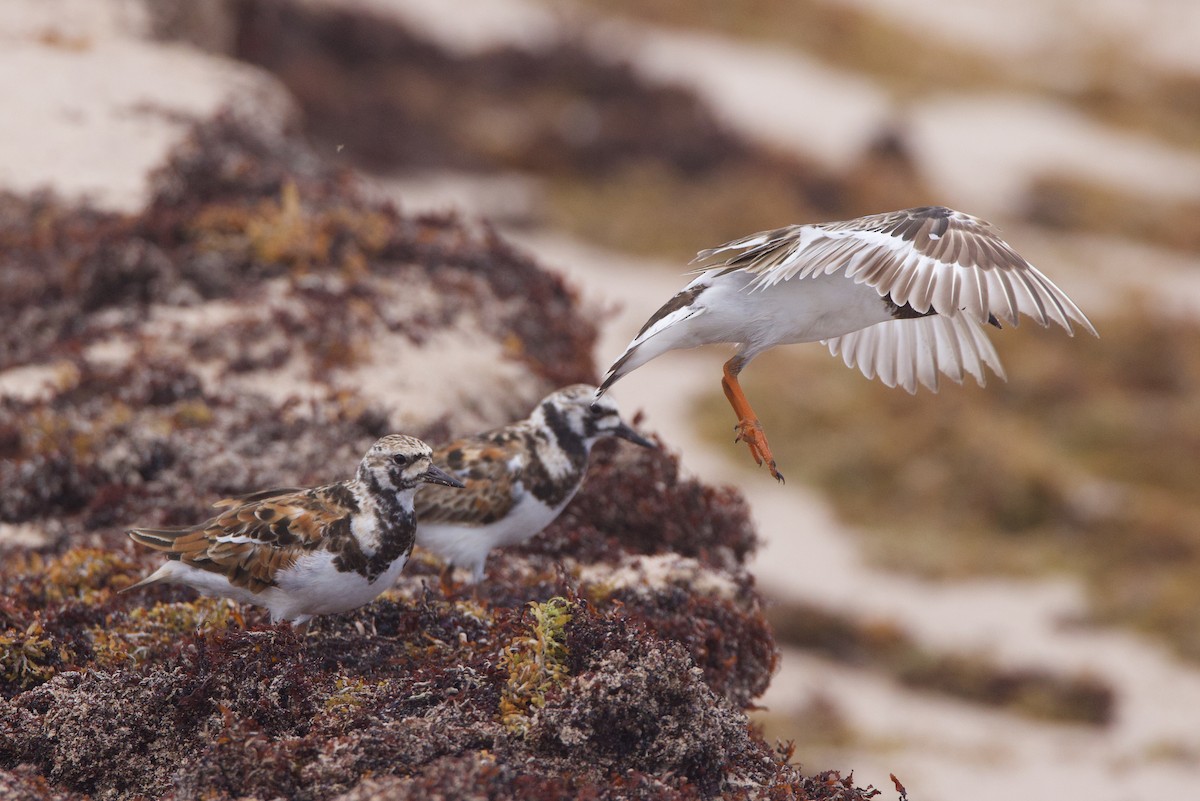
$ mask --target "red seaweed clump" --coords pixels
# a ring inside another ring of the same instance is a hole
[[[589,787],[601,797],[709,798],[732,790],[797,791],[805,780],[753,734],[742,711],[712,690],[681,644],[656,637],[618,607],[602,612],[585,601],[561,602],[567,656],[560,680],[535,689],[540,705],[530,707],[528,726],[521,730],[506,728],[498,712],[510,675],[503,654],[543,635],[533,613],[419,595],[389,600],[320,622],[316,633],[301,639],[285,626],[209,627],[180,631],[156,658],[101,670],[82,663],[0,704],[0,766],[32,765],[57,787],[101,797],[162,796],[330,798],[359,786],[367,775],[389,787],[388,797],[487,789],[502,798],[520,798],[524,789],[540,785],[551,798],[569,798]],[[138,640],[125,613],[113,612],[109,623],[133,652]]]

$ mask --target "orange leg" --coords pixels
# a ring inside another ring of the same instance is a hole
[[[745,363],[736,356],[725,363],[722,384],[725,394],[738,418],[735,442],[741,441],[746,443],[757,464],[761,465],[765,462],[772,476],[782,483],[784,478],[777,468],[762,426],[740,387],[737,377]]]
[[[439,574],[439,584],[443,597],[449,597],[458,589],[457,585],[453,578],[454,568],[450,562],[444,562],[442,569]]]

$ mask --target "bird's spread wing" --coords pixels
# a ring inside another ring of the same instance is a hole
[[[959,384],[968,373],[982,386],[986,383],[984,364],[1003,380],[1005,375],[997,353],[979,324],[968,316],[961,315],[938,315],[884,322],[824,342],[834,356],[841,356],[847,366],[859,369],[868,379],[877,377],[889,387],[900,386],[912,394],[920,383],[936,393],[941,372]]]
[[[703,270],[744,270],[757,276],[750,289],[763,289],[782,281],[840,272],[877,290],[898,306],[908,305],[921,314],[931,311],[950,316],[965,313],[980,324],[996,319],[1015,326],[1021,313],[1046,326],[1053,322],[1073,334],[1073,323],[1094,334],[1095,328],[1067,295],[1001,239],[987,221],[942,207],[924,207],[869,216],[845,222],[793,226],[756,234],[701,253],[696,257]]]
[[[257,592],[274,585],[276,571],[291,567],[302,554],[324,547],[340,552],[340,540],[351,537],[350,517],[358,508],[353,495],[344,484],[334,484],[315,489],[283,494],[273,491],[252,494],[250,503],[230,499],[217,504],[227,510],[198,526],[173,529],[137,529],[129,532],[135,540],[198,568],[224,574],[232,584]]]
[[[433,461],[464,483],[465,489],[460,489],[429,484],[416,494],[415,505],[418,524],[429,522],[471,525],[486,525],[506,515],[517,500],[519,478],[526,460],[518,435],[501,430],[490,434],[456,440],[435,450]]]

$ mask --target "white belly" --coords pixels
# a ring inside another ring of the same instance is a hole
[[[267,608],[271,612],[273,620],[287,620],[301,624],[313,616],[347,611],[364,605],[392,586],[407,561],[407,556],[400,557],[381,576],[371,583],[358,573],[339,572],[334,566],[332,553],[321,551],[303,556],[289,569],[276,576],[277,585],[256,593],[244,588],[234,586],[221,574],[195,568],[178,561],[168,561],[155,573],[164,581],[186,585],[206,595],[226,598]]]
[[[445,562],[471,570],[477,581],[482,576],[486,557],[493,548],[522,543],[530,539],[555,520],[574,494],[569,495],[563,502],[554,507],[547,506],[529,493],[525,493],[504,518],[485,525],[439,523],[422,523],[418,519],[417,544],[432,552]]]
[[[333,565],[333,555],[324,550],[300,558],[291,569],[277,576],[278,587],[265,590],[263,596],[269,593],[273,596],[268,604],[278,618],[291,619],[297,616],[310,616],[336,613],[350,610],[366,604],[391,587],[407,562],[407,556],[402,556],[374,581],[369,583],[365,577],[355,572],[339,572]]]
[[[883,300],[876,290],[836,274],[784,281],[764,289],[750,290],[746,286],[754,277],[740,270],[716,279],[704,294],[705,313],[693,319],[697,335],[707,341],[739,342],[749,357],[774,345],[817,341],[839,336],[892,319]]]

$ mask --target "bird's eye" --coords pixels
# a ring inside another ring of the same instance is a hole
[[[391,456],[391,460],[396,466],[404,467],[408,465],[411,459],[405,454],[398,453]]]

